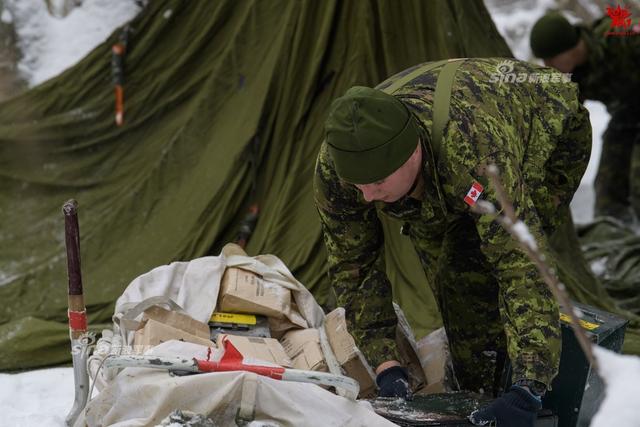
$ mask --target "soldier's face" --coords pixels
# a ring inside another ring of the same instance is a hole
[[[367,202],[376,201],[382,201],[387,203],[391,203],[397,201],[408,193],[416,179],[422,165],[422,152],[419,142],[416,149],[409,159],[398,169],[393,173],[381,181],[369,184],[358,184],[354,185],[362,192],[364,198]]]
[[[543,59],[545,66],[552,67],[563,73],[572,73],[576,67],[582,65],[588,58],[588,51],[584,40],[580,40],[576,46],[551,58]]]
[[[552,67],[559,71],[563,73],[571,73],[576,66],[574,56],[570,50],[555,56],[551,58],[547,58],[543,60],[545,66]]]

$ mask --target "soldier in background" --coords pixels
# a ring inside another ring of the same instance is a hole
[[[640,216],[640,26],[629,19],[620,23],[629,29],[621,33],[612,27],[612,20],[607,16],[588,26],[581,25],[573,26],[559,13],[550,13],[538,20],[532,29],[530,43],[534,55],[544,61],[545,65],[553,67],[564,73],[572,73],[572,80],[578,83],[582,100],[588,99],[603,102],[612,117],[603,136],[602,153],[595,183],[595,214],[615,217],[627,223],[634,223]]]
[[[329,275],[339,305],[345,307],[352,334],[376,372],[380,396],[409,397],[406,371],[401,365],[395,342],[396,317],[392,303],[392,289],[385,272],[383,248],[384,237],[378,215],[387,215],[404,221],[403,231],[413,243],[437,301],[449,341],[456,379],[463,389],[497,395],[506,353],[513,367],[515,385],[487,407],[473,413],[470,419],[481,426],[497,419],[499,425],[533,425],[542,396],[557,373],[561,344],[558,306],[534,266],[509,235],[491,217],[474,214],[470,210],[480,197],[497,204],[495,190],[483,175],[487,164],[496,164],[519,218],[527,224],[543,252],[549,245],[547,236],[570,214],[568,206],[586,168],[590,153],[591,129],[587,111],[579,101],[576,84],[558,79],[557,71],[516,61],[507,67],[514,76],[524,76],[525,83],[498,79],[504,61],[493,59],[465,59],[457,70],[441,63],[420,65],[390,78],[375,89],[355,86],[333,102],[325,126],[326,138],[319,153],[315,170],[314,191],[328,253]],[[440,79],[453,79],[451,89],[433,95]]]

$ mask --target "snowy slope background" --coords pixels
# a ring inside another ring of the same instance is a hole
[[[17,47],[21,55],[16,68],[29,86],[34,86],[56,75],[77,62],[111,34],[113,30],[135,16],[140,9],[141,1],[129,0],[85,0],[64,18],[54,18],[47,11],[44,0],[0,0],[0,21],[15,28]],[[71,368],[55,368],[16,374],[0,374],[0,426],[32,427],[41,426],[63,426],[65,417],[73,402],[73,376]],[[528,34],[532,25],[547,9],[556,5],[556,0],[487,0],[487,4],[499,30],[505,38],[518,59],[532,60],[528,45]],[[601,137],[609,118],[602,104],[589,102],[587,106],[590,111],[594,137],[591,161],[580,188],[572,204],[572,209],[576,222],[588,222],[593,216],[593,182],[600,154]],[[603,10],[587,0],[577,1],[583,12],[596,16]],[[614,371],[626,372],[637,371],[638,359],[625,360],[628,366]],[[633,393],[624,380],[617,383],[621,393],[629,395]],[[617,366],[618,360],[607,359],[608,365]],[[51,3],[70,3],[70,0],[58,0]],[[602,418],[611,420],[610,414],[601,414]],[[640,384],[640,373],[637,379],[633,383]]]
[[[75,64],[85,56],[96,46],[105,40],[114,30],[134,17],[140,10],[139,2],[132,0],[85,0],[79,7],[72,9],[68,15],[63,18],[57,18],[50,15],[44,0],[3,0],[4,7],[0,15],[2,22],[13,25],[16,33],[17,47],[21,55],[17,68],[23,79],[27,80],[29,86],[34,86],[58,74]],[[62,0],[51,3],[66,3]]]

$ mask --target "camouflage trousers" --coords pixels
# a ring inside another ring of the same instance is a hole
[[[595,215],[612,216],[626,222],[632,222],[634,214],[636,219],[640,217],[640,124],[637,123],[640,112],[636,114],[618,114],[614,113],[603,137],[602,152],[595,182]]]
[[[509,354],[505,332],[504,303],[493,269],[481,251],[481,241],[477,233],[473,217],[468,214],[448,223],[434,279],[429,283],[436,298],[448,338],[456,380],[462,390],[481,391],[495,395],[500,391],[503,384],[503,369]],[[540,165],[524,165],[523,172],[525,183],[531,190],[531,194],[546,234],[551,235],[564,224],[571,222],[569,203],[579,184],[589,159],[591,146],[591,127],[586,109],[582,109],[567,122],[566,131],[545,163],[544,168]],[[555,266],[550,249],[546,256],[551,265]],[[573,233],[569,238],[577,239]]]

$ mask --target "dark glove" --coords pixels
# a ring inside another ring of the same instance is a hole
[[[469,419],[473,425],[487,425],[493,421],[497,421],[497,427],[533,427],[537,418],[537,412],[542,406],[540,398],[535,396],[530,392],[524,388],[514,385],[507,392],[487,406],[472,412]]]
[[[394,366],[384,370],[377,375],[376,382],[379,388],[378,397],[399,397],[407,400],[411,400],[412,396],[408,381],[408,374],[406,368],[399,366]]]

